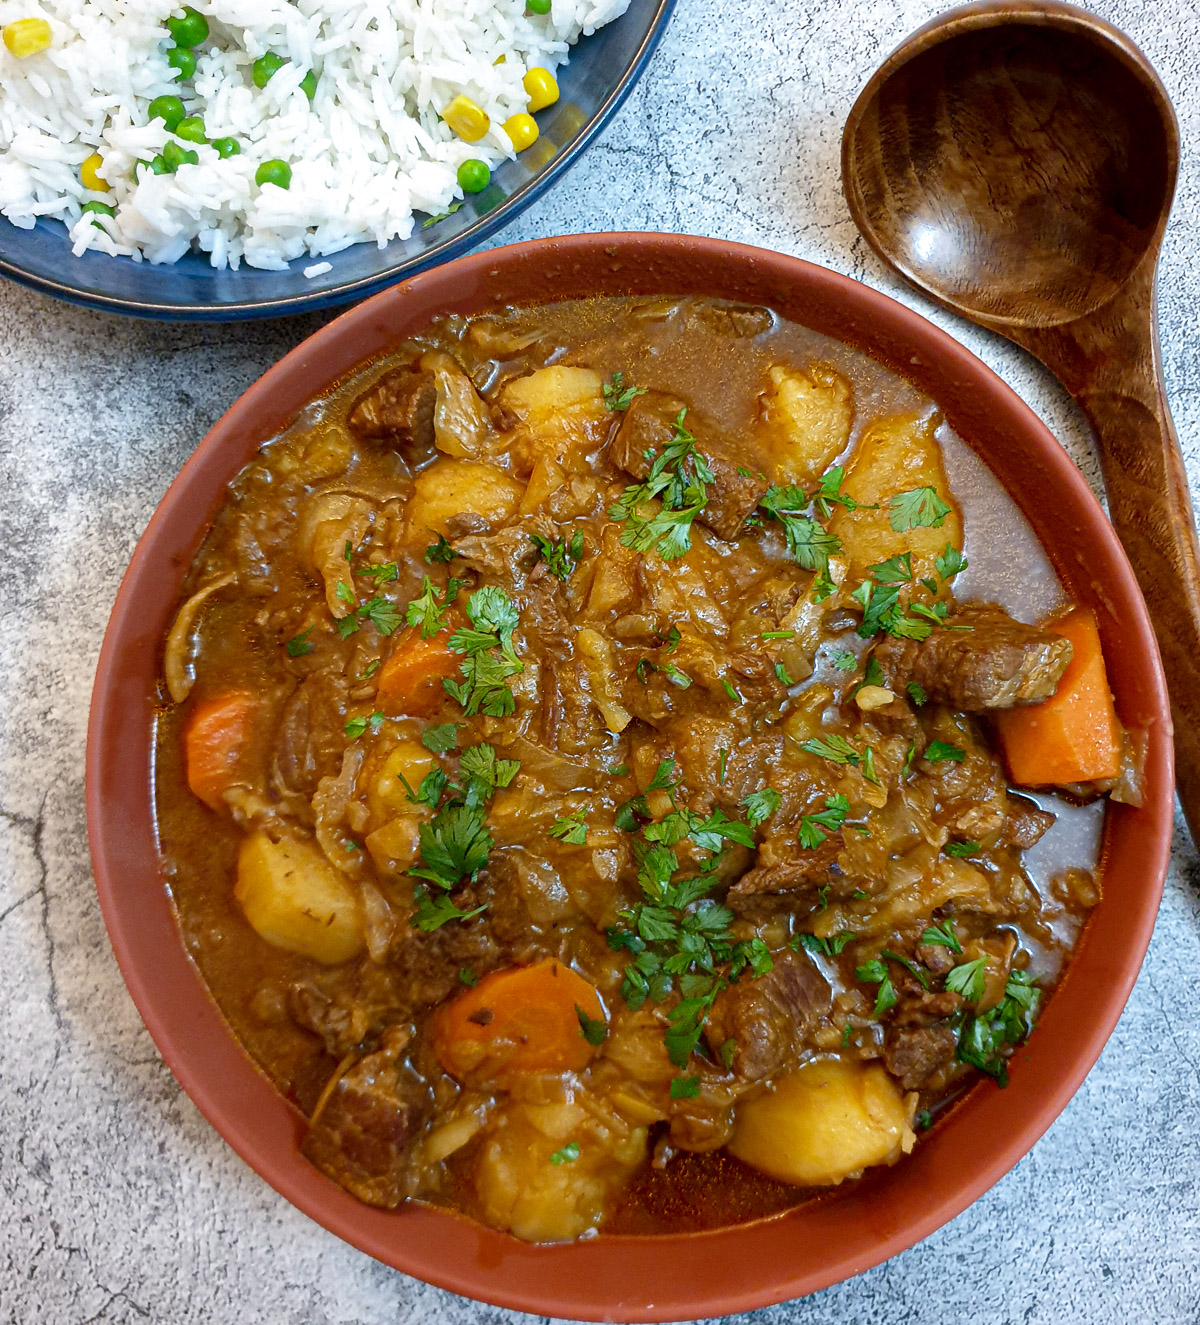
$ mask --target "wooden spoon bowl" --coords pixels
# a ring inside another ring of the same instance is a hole
[[[1027,348],[1049,366],[1084,409],[1096,433],[1112,517],[1150,608],[1171,689],[1179,792],[1194,838],[1200,842],[1200,560],[1183,462],[1166,402],[1157,337],[1154,290],[1155,271],[1179,170],[1179,134],[1171,100],[1153,68],[1128,37],[1096,17],[1065,3],[994,0],[950,12],[915,33],[889,57],[867,85],[850,113],[843,139],[843,187],[856,224],[882,259],[936,301]]]

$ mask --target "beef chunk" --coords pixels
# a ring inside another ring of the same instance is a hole
[[[838,862],[838,856],[843,848],[842,834],[838,832],[830,835],[816,849],[803,849],[791,838],[767,840],[760,848],[757,866],[746,874],[731,888],[727,897],[728,904],[736,908],[739,901],[767,894],[791,893],[807,890],[815,892],[824,887],[847,883],[847,879]]]
[[[951,617],[950,625],[970,626],[970,630],[937,629],[923,642],[888,637],[875,652],[893,689],[915,681],[932,700],[969,713],[1039,702],[1053,695],[1074,651],[1070,641],[1042,628],[1017,622],[995,604],[970,604]]]
[[[723,539],[732,540],[741,532],[746,517],[752,513],[769,485],[757,475],[739,473],[740,460],[736,459],[728,442],[721,438],[716,428],[679,398],[658,391],[650,391],[632,400],[610,445],[609,455],[615,464],[637,479],[644,478],[653,461],[646,458],[646,452],[659,453],[674,439],[676,421],[681,410],[687,409],[686,425],[697,439],[697,448],[707,461],[714,475],[707,491],[707,504],[696,518]]]
[[[1040,809],[1032,802],[1023,797],[1010,796],[1008,812],[1001,831],[999,844],[1025,850],[1035,845],[1055,822],[1056,816],[1052,813]]]
[[[432,1111],[432,1100],[425,1084],[401,1061],[411,1035],[407,1027],[393,1026],[384,1034],[381,1049],[360,1059],[340,1078],[314,1120],[301,1146],[303,1153],[317,1167],[365,1203],[394,1209],[411,1193],[412,1175],[406,1160],[407,1145]]]
[[[346,743],[344,729],[347,685],[344,678],[324,672],[317,672],[306,678],[286,703],[277,730],[272,763],[272,778],[275,788],[284,795],[311,799],[322,778],[335,776],[340,768]]]
[[[761,1080],[793,1061],[805,1035],[829,1012],[831,989],[806,954],[786,951],[774,954],[774,969],[757,979],[745,976],[722,992],[715,1001],[705,1026],[705,1035],[711,1050],[719,1057],[722,1046],[733,1040],[732,1072],[747,1080]]]
[[[356,439],[388,442],[400,450],[414,467],[431,458],[434,450],[434,409],[436,401],[435,379],[432,373],[405,367],[387,373],[365,394],[356,401],[349,414],[347,426]]]
[[[883,1057],[888,1070],[897,1077],[905,1090],[919,1090],[930,1077],[954,1061],[957,1043],[954,1032],[948,1026],[934,1025],[922,1027],[890,1027],[884,1042]]]

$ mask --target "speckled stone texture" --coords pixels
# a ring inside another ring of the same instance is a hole
[[[372,1261],[301,1216],[238,1160],[198,1113],[160,1060],[129,999],[108,945],[88,868],[83,801],[84,736],[89,692],[101,636],[122,570],[158,498],[209,425],[258,375],[320,323],[316,318],[215,328],[137,323],[73,309],[5,283],[0,292],[0,1201],[0,1318],[7,1322],[331,1323],[514,1324],[521,1318],[419,1284]],[[956,1221],[892,1262],[807,1300],[758,1313],[754,1325],[932,1322],[1200,1322],[1200,864],[1180,825],[1163,909],[1144,970],[1115,1036],[1077,1097],[1024,1162]],[[1083,419],[1041,367],[1008,345],[928,306],[885,273],[853,228],[840,195],[838,154],[842,120],[868,73],[904,35],[938,11],[925,0],[827,0],[821,5],[684,0],[642,84],[583,164],[499,241],[586,230],[663,229],[721,236],[784,250],[848,273],[917,307],[975,350],[1034,406],[1094,482],[1096,468]],[[1200,484],[1200,368],[1196,354],[1200,292],[1200,11],[1193,0],[1109,0],[1089,6],[1128,30],[1157,65],[1179,107],[1185,158],[1161,276],[1161,320],[1168,386],[1194,487]]]

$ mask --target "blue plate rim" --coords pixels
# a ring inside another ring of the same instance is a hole
[[[656,0],[656,9],[644,37],[625,72],[582,131],[541,173],[517,188],[500,206],[426,254],[397,263],[383,271],[308,295],[294,295],[271,301],[258,300],[214,306],[194,303],[160,303],[85,292],[69,284],[34,275],[0,256],[0,274],[23,286],[71,304],[105,312],[164,321],[219,322],[291,316],[332,308],[375,294],[393,284],[465,254],[504,227],[536,201],[571,168],[618,111],[641,76],[666,31],[678,0]]]

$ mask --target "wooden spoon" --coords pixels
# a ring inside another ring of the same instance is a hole
[[[1022,345],[1045,363],[1079,403],[1096,432],[1111,516],[1150,607],[1172,696],[1178,791],[1194,840],[1200,843],[1200,562],[1185,470],[1165,396],[1156,326],[1155,269],[1177,179],[1179,130],[1168,94],[1148,61],[1125,35],[1096,17],[1066,4],[998,0],[952,11],[919,30],[895,51],[869,82],[850,112],[843,139],[843,185],[855,222],[882,260],[946,307]]]

